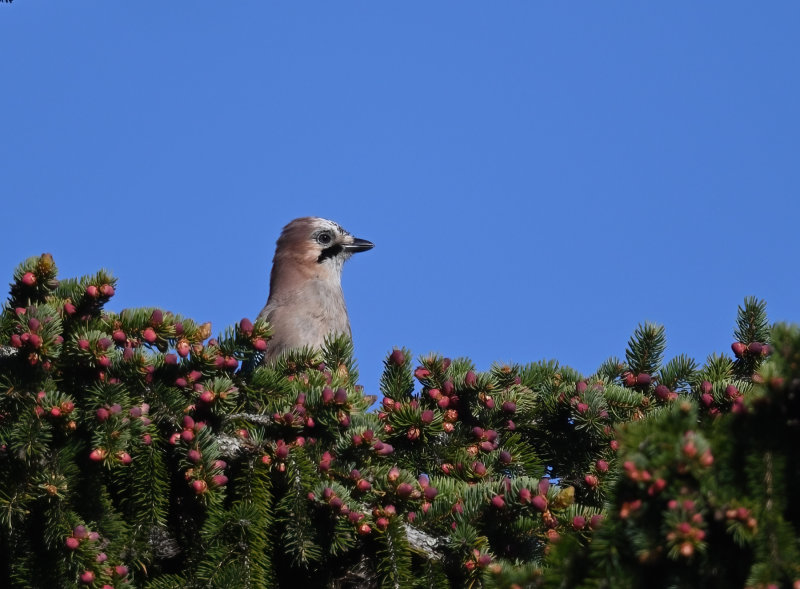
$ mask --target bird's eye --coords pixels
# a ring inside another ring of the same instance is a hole
[[[332,240],[332,236],[328,233],[327,232],[323,232],[318,235],[317,240],[321,245],[326,245],[330,244]]]

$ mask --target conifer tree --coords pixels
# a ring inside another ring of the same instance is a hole
[[[731,356],[711,355],[702,366],[683,354],[668,358],[665,328],[645,322],[633,333],[622,359],[613,356],[588,377],[553,360],[519,365],[497,364],[482,372],[468,359],[429,354],[416,358],[404,347],[388,351],[378,393],[361,389],[350,341],[331,338],[321,350],[294,350],[269,367],[260,363],[271,337],[268,323],[245,319],[213,338],[210,326],[155,307],[110,311],[117,281],[107,270],[77,279],[59,280],[53,258],[47,254],[24,261],[15,271],[0,326],[0,585],[15,587],[689,587],[800,587],[798,540],[798,394],[800,387],[800,331],[796,326],[768,324],[764,302],[748,298],[738,312]]]

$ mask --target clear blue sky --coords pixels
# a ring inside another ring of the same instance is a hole
[[[588,374],[610,355],[622,356],[630,334],[644,319],[662,323],[668,331],[667,357],[685,352],[701,361],[711,352],[729,352],[737,306],[748,294],[766,299],[771,320],[800,320],[800,203],[800,2],[459,2],[98,2],[17,0],[0,6],[0,187],[2,222],[0,269],[7,283],[15,266],[28,256],[51,251],[64,277],[110,268],[120,280],[111,309],[154,305],[214,324],[215,334],[244,316],[254,317],[266,301],[274,243],[284,223],[304,214],[331,218],[377,247],[350,260],[343,276],[363,385],[376,394],[382,358],[395,345],[471,358],[484,370],[495,360],[522,363],[553,357]]]

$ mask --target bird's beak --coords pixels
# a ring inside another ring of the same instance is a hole
[[[366,251],[373,248],[375,246],[372,242],[362,239],[358,238],[354,238],[352,243],[343,244],[343,249],[350,253],[354,253]]]

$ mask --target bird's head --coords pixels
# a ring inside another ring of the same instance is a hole
[[[277,242],[274,262],[274,266],[292,265],[304,274],[317,276],[326,275],[337,276],[341,274],[343,264],[353,254],[371,249],[375,245],[366,240],[353,237],[350,233],[333,221],[317,217],[304,217],[293,220],[285,226]]]

